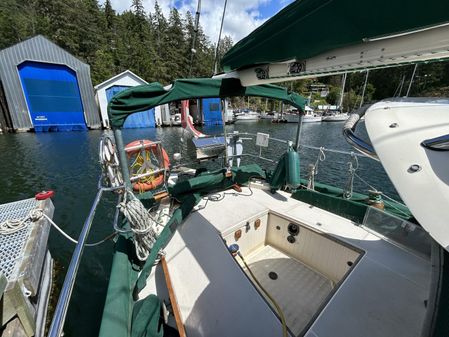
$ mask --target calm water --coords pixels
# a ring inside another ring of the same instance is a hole
[[[100,171],[98,163],[98,143],[103,131],[91,131],[89,132],[45,133],[38,134],[32,133],[0,135],[0,203],[33,197],[35,193],[44,189],[52,189],[56,191],[54,220],[69,234],[74,237],[78,236],[96,193],[97,182]],[[107,287],[112,257],[112,243],[108,242],[96,248],[86,248],[76,282],[65,328],[66,336],[97,336]],[[184,133],[181,128],[145,129],[124,130],[124,143],[141,138],[161,140],[169,155],[182,150],[185,161],[195,153],[191,141],[179,142]],[[351,151],[351,147],[345,141],[341,135],[341,123],[304,124],[301,142],[305,144]],[[325,161],[319,165],[318,181],[344,187],[347,181],[349,156],[327,153]],[[236,130],[254,133],[259,132],[269,133],[271,137],[295,140],[296,124],[271,124],[268,120],[252,123],[238,124],[226,127],[229,132]],[[92,227],[89,238],[90,243],[100,239],[112,232],[112,217],[116,199],[113,195],[105,194]],[[364,158],[359,160],[358,173],[370,183],[391,196],[398,197],[379,163]],[[65,271],[70,259],[74,246],[53,229],[48,242],[52,256],[63,266],[57,282],[61,285]],[[306,175],[305,169],[309,163],[315,162],[318,153],[314,150],[301,150],[302,175]],[[263,149],[262,155],[271,158],[277,157],[285,150],[285,146],[272,141],[268,150]],[[244,141],[244,152],[259,153],[253,141]],[[223,131],[218,127],[203,128],[204,133],[217,134]],[[355,189],[362,192],[367,190],[366,186],[355,180]],[[266,168],[273,168],[264,162],[259,162]],[[362,126],[361,134],[366,137],[366,133]],[[219,163],[210,163],[216,167]]]

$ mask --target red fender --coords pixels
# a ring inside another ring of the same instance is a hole
[[[36,200],[45,200],[54,196],[55,192],[53,190],[49,190],[47,191],[43,191],[36,194],[35,197]]]

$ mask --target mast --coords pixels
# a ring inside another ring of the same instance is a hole
[[[347,77],[347,73],[346,72],[343,74],[342,81],[342,86],[340,96],[339,106],[341,111],[343,110],[343,103],[344,93],[345,85]]]
[[[221,24],[218,39],[215,52],[214,63],[214,75],[217,74],[218,68],[218,54],[221,37],[221,35],[223,27],[224,20],[226,9],[227,4],[227,0],[225,0],[222,17],[221,22]]]
[[[364,102],[364,97],[367,84],[369,72],[369,69],[368,71],[367,69],[366,74],[365,80],[362,92],[361,99],[360,103],[359,108],[361,108]]]
[[[191,77],[192,70],[193,66],[193,62],[194,56],[196,53],[195,45],[196,43],[196,39],[198,31],[199,22],[201,7],[201,0],[198,0],[197,9],[195,16],[195,20],[194,33],[192,40],[191,53],[190,65],[189,70],[189,77]]]

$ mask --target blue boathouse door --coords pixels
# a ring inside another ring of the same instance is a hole
[[[210,98],[206,99],[202,99],[203,115],[203,121],[205,125],[222,125],[223,121],[221,109],[221,99],[219,98]]]
[[[154,109],[143,111],[132,114],[126,118],[123,128],[138,128],[155,127],[155,114]],[[131,87],[128,86],[123,86],[115,85],[106,89],[106,94],[108,103],[114,95]]]
[[[49,131],[60,131],[83,130],[87,129],[84,117],[83,108],[76,73],[67,66],[56,64],[26,61],[18,66],[19,73],[23,91],[27,104],[32,122],[36,132]]]

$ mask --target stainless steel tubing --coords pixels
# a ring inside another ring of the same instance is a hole
[[[356,113],[352,113],[348,119],[345,123],[343,129],[343,134],[347,142],[351,145],[357,150],[369,157],[376,160],[379,160],[372,145],[366,142],[360,138],[354,133],[358,122],[362,116],[363,116],[370,105],[367,105],[357,110]]]
[[[104,190],[101,187],[97,192],[96,196],[88,216],[85,221],[72,257],[64,281],[53,317],[49,332],[48,337],[60,337],[63,331],[64,324],[70,300],[77,274],[84,248],[91,226],[95,213],[95,212]]]

